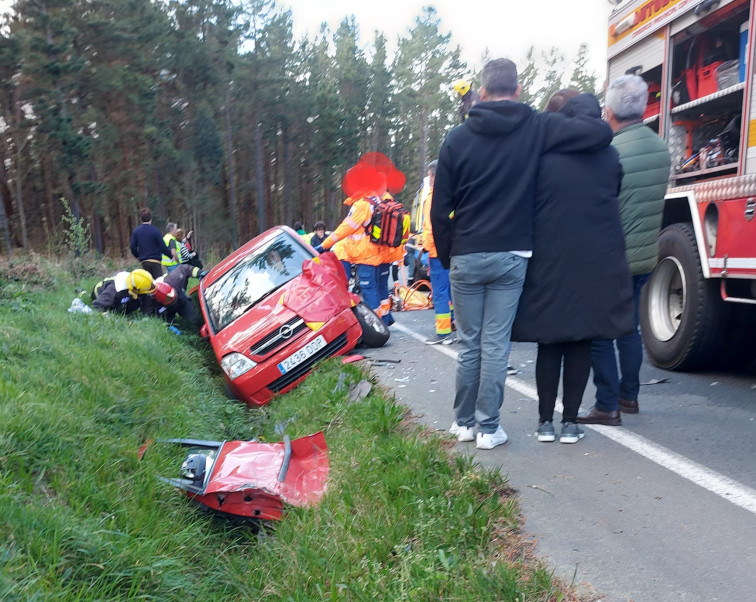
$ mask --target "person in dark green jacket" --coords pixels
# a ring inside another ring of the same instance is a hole
[[[635,308],[635,331],[616,340],[594,341],[591,352],[596,398],[595,404],[587,414],[578,416],[579,423],[617,426],[621,424],[621,413],[638,413],[639,375],[643,353],[638,314],[641,290],[655,266],[657,255],[657,240],[660,229],[665,195],[670,172],[670,157],[666,142],[643,123],[642,116],[645,110],[648,96],[647,84],[640,76],[624,75],[615,80],[607,90],[605,102],[606,118],[614,133],[612,144],[618,152],[624,174],[619,196],[620,215],[624,233],[627,258],[632,279]],[[619,375],[615,351],[615,341],[619,357]]]

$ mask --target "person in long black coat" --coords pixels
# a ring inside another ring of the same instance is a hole
[[[555,441],[553,416],[562,364],[564,359],[562,443],[574,443],[584,436],[576,421],[589,374],[591,341],[595,339],[612,339],[632,331],[634,306],[617,198],[622,180],[622,170],[616,150],[607,144],[586,138],[582,152],[548,153],[542,157],[537,182],[534,219],[535,241],[512,333],[512,340],[537,342],[536,382],[539,399],[538,441]],[[563,89],[551,99],[547,110],[559,110],[571,116],[585,115],[601,119],[599,102],[591,95]]]

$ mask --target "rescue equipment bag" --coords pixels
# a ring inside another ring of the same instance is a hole
[[[410,224],[411,220],[409,212],[404,209],[402,204],[392,199],[371,199],[374,206],[372,218],[366,229],[366,233],[372,243],[383,246],[396,247],[405,245],[410,235]]]

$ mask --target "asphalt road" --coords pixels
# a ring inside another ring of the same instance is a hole
[[[536,552],[564,580],[575,583],[587,599],[613,601],[649,601],[756,600],[756,373],[667,373],[644,362],[639,415],[623,415],[623,427],[585,427],[586,437],[577,444],[539,443],[534,435],[538,419],[534,377],[536,345],[515,343],[509,360],[521,373],[508,377],[501,421],[510,442],[491,451],[478,451],[473,443],[456,443],[456,451],[474,455],[483,466],[499,466],[519,493],[528,533],[537,541]],[[390,341],[384,348],[365,351],[371,359],[399,359],[401,363],[372,367],[377,379],[424,422],[444,432],[452,423],[456,346],[428,346],[421,342],[433,333],[433,311],[397,313]],[[590,381],[583,400],[584,409],[591,406],[595,389]]]

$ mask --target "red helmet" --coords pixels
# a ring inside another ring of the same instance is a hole
[[[172,286],[164,282],[156,282],[155,285],[156,288],[153,297],[157,302],[165,306],[170,305],[176,301],[177,297],[175,290]]]

